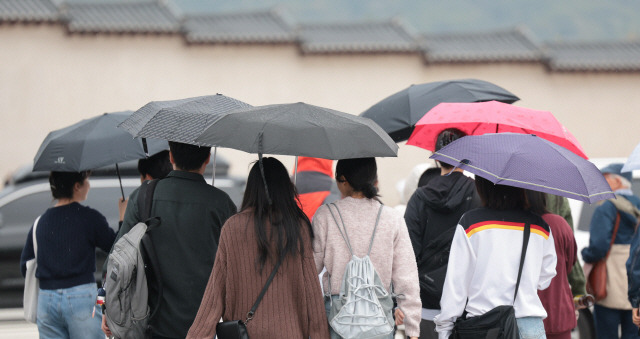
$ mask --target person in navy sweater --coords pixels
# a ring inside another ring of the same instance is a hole
[[[38,297],[37,322],[40,338],[105,338],[100,327],[102,315],[100,308],[94,308],[97,290],[94,274],[96,269],[95,256],[96,246],[108,252],[115,241],[116,234],[109,226],[105,217],[100,212],[79,203],[86,200],[90,188],[88,171],[83,172],[52,172],[49,178],[52,194],[56,204],[44,212],[37,222],[36,232],[37,252],[37,265],[36,276],[41,284]],[[35,257],[33,242],[33,226],[28,235],[21,257],[21,270],[24,277],[26,273],[26,262]]]

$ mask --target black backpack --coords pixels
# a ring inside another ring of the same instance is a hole
[[[422,301],[423,307],[431,309],[440,309],[440,301],[443,291],[443,287],[446,274],[452,240],[455,233],[456,227],[452,227],[447,230],[431,241],[424,248],[421,257],[418,263],[418,270],[420,289],[420,297]]]
[[[473,197],[476,190],[466,191],[467,198],[460,211],[451,213],[456,217],[452,220],[452,215],[442,214],[426,206],[424,208],[428,208],[428,217],[423,234],[422,245],[423,250],[417,262],[418,268],[421,301],[424,308],[433,309],[440,309],[440,300],[442,296],[444,281],[445,280],[451,245],[459,219],[466,211],[473,208]],[[459,190],[466,184],[466,180],[459,180],[451,189],[455,191]],[[460,214],[460,216],[454,214],[456,213]],[[436,234],[435,238],[431,237]]]

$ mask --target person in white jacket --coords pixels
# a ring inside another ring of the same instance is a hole
[[[527,211],[527,200],[523,189],[502,185],[496,185],[483,178],[476,176],[476,187],[484,206],[465,213],[458,224],[451,248],[448,267],[440,303],[441,313],[435,318],[436,328],[440,339],[447,339],[452,332],[456,319],[461,317],[465,310],[467,318],[481,315],[500,305],[513,305],[521,338],[545,338],[543,320],[547,314],[538,297],[537,291],[547,288],[555,275],[556,255],[553,238],[548,225],[539,216]],[[523,233],[526,223],[530,224],[531,233],[516,300],[513,302],[523,242]]]

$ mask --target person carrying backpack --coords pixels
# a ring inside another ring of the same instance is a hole
[[[168,176],[158,182],[154,192],[150,216],[159,218],[161,224],[148,233],[155,248],[159,265],[158,270],[163,288],[162,298],[158,301],[158,295],[153,289],[149,290],[148,302],[150,309],[154,309],[157,302],[161,303],[157,312],[150,322],[152,338],[184,338],[195,318],[213,266],[223,225],[229,217],[236,213],[236,206],[226,193],[206,183],[203,174],[210,157],[210,148],[169,141],[170,151],[170,159],[174,169]],[[127,205],[123,224],[118,234],[118,239],[125,235],[137,224],[145,221],[135,202]],[[128,199],[132,202],[137,201],[140,190],[136,188]],[[102,328],[106,335],[112,335],[104,318]],[[107,298],[114,292],[106,289]],[[107,312],[107,318],[118,316]]]
[[[457,224],[463,214],[472,209],[480,207],[480,200],[475,188],[474,180],[464,175],[462,170],[445,163],[440,163],[440,175],[429,180],[426,185],[418,188],[409,200],[404,216],[418,266],[420,283],[420,294],[422,305],[422,320],[420,324],[421,339],[434,339],[438,337],[433,320],[436,315],[440,313],[440,302],[448,261],[449,252]],[[436,151],[464,135],[461,131],[454,129],[448,129],[439,134],[436,143]]]
[[[393,324],[389,294],[393,283],[393,291],[397,296],[398,307],[403,311],[406,334],[412,338],[419,338],[420,304],[417,268],[407,229],[403,218],[393,209],[382,205],[378,200],[376,163],[374,158],[362,158],[341,160],[337,162],[336,173],[337,184],[343,198],[333,204],[320,207],[314,216],[313,229],[315,236],[313,244],[316,267],[319,274],[326,266],[327,273],[323,277],[323,289],[329,289],[330,297],[326,297],[325,304],[332,338],[341,338],[335,329],[337,322],[343,330],[350,325],[340,315],[355,309],[354,319],[379,324],[383,335],[369,336],[365,333],[357,333],[358,326],[351,326],[349,337],[366,337],[393,338]],[[351,271],[356,267],[369,268],[367,256],[372,264],[374,270],[368,270],[368,274],[361,274]],[[351,297],[341,298],[341,293],[352,290]],[[338,307],[345,303],[354,304],[354,308]],[[367,305],[365,310],[361,310],[359,305]],[[396,324],[403,323],[398,317]],[[383,316],[378,312],[382,309]]]

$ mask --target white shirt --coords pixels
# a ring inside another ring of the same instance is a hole
[[[441,302],[441,313],[435,318],[436,328],[440,339],[447,339],[452,331],[455,320],[460,317],[466,308],[468,318],[481,315],[500,305],[514,305],[516,318],[527,317],[537,317],[546,318],[546,313],[537,295],[537,291],[547,288],[555,275],[556,257],[554,242],[548,227],[541,218],[532,227],[516,302],[512,304],[518,272],[523,240],[524,223],[510,222],[508,216],[496,217],[497,221],[488,221],[479,219],[475,211],[484,210],[482,217],[486,217],[488,209],[477,209],[465,214],[458,225],[453,239]],[[511,214],[526,213],[511,211]]]

